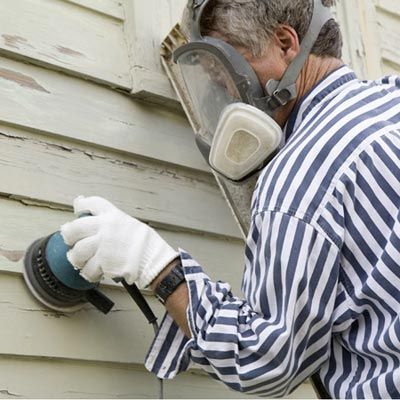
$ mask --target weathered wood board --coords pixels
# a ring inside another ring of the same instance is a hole
[[[37,238],[44,237],[53,232],[57,231],[62,224],[75,218],[71,212],[53,208],[45,202],[41,203],[14,199],[0,198],[0,221],[2,221],[0,232],[0,271],[19,274],[22,270],[22,258],[27,247]],[[194,232],[170,230],[158,227],[156,229],[163,238],[174,248],[183,248],[195,257],[213,279],[229,282],[232,286],[235,294],[240,295],[241,276],[244,263],[243,243],[241,240],[210,236]]]
[[[53,136],[70,138],[87,143],[95,147],[100,146],[131,154],[135,154],[174,164],[208,172],[209,169],[196,148],[191,130],[184,116],[164,109],[133,100],[127,96],[92,83],[66,76],[56,72],[10,60],[0,57],[0,97],[1,101],[0,114],[0,122],[46,133]]]
[[[51,69],[57,69],[80,76],[89,78],[116,87],[130,89],[131,82],[128,53],[124,37],[124,26],[123,22],[92,11],[88,8],[78,7],[73,3],[57,0],[2,0],[0,16],[0,54],[43,65]],[[111,3],[102,3],[107,10],[111,4],[114,10],[118,5]]]
[[[123,6],[122,0],[63,0],[92,10],[100,13],[114,18],[121,21],[125,20],[125,14]]]
[[[57,359],[34,359],[27,357],[10,357],[0,356],[0,398],[13,398],[17,397],[30,398],[145,398],[158,398],[158,381],[140,365],[104,363],[99,362],[91,363],[77,361]],[[196,399],[200,396],[204,399],[241,399],[245,398],[243,394],[231,391],[221,384],[196,371],[183,374],[171,381],[164,381],[164,391],[166,399]],[[310,389],[307,384],[287,398],[315,398],[310,395]]]
[[[119,289],[103,289],[106,295],[112,299],[116,304],[113,310],[106,316],[89,305],[82,310],[72,314],[62,314],[46,309],[34,299],[27,289],[21,275],[0,273],[1,290],[0,295],[0,321],[1,331],[0,354],[63,358],[122,363],[142,363],[147,350],[154,334],[152,327],[147,324],[143,316],[129,296]],[[155,299],[149,298],[151,305],[161,316],[161,310]],[[132,346],[132,337],[135,337],[135,342]]]
[[[124,4],[126,11],[126,35],[131,57],[132,94],[148,100],[153,101],[158,98],[167,103],[176,102],[176,96],[161,66],[160,57],[160,45],[171,29],[181,18],[182,13],[187,3],[187,0],[148,0],[144,1],[140,0],[125,0]]]
[[[34,135],[10,136],[0,130],[0,163],[1,169],[0,192],[47,202],[55,203],[70,207],[74,198],[79,195],[100,195],[107,198],[125,211],[138,218],[155,223],[174,226],[180,229],[188,229],[235,237],[239,237],[238,231],[212,177],[206,174],[201,175],[189,170],[180,170],[161,163],[157,164],[143,159],[114,154],[93,151],[87,152],[76,145],[66,142],[62,145],[38,138]]]
[[[386,1],[378,1],[378,15],[379,33],[381,41],[381,55],[384,69],[386,74],[399,74],[400,72],[400,2],[396,1]]]
[[[400,18],[400,3],[396,0],[374,0],[377,7],[383,11],[388,12],[386,13],[391,13]]]

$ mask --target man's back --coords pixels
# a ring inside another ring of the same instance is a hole
[[[286,132],[289,137],[286,146],[260,176],[253,201],[253,228],[248,243],[246,270],[243,287],[252,307],[265,315],[275,315],[277,320],[285,313],[290,315],[292,306],[294,319],[291,323],[294,334],[290,338],[298,359],[287,359],[287,368],[295,372],[292,385],[299,383],[323,359],[324,363],[321,373],[322,381],[336,397],[400,397],[394,383],[400,381],[400,322],[398,317],[400,308],[400,167],[400,79],[386,78],[379,82],[359,82],[348,68],[344,67],[334,72],[319,84],[304,100],[288,122]],[[264,266],[254,262],[262,248],[267,259]],[[264,250],[263,243],[272,241],[277,249],[272,252]],[[262,287],[266,281],[275,281],[274,287]],[[298,243],[298,248],[294,250],[291,243]],[[276,275],[276,280],[266,279],[272,275]],[[291,299],[290,290],[295,298]]]

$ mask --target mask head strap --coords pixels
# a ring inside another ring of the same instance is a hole
[[[193,0],[188,2],[188,6],[191,23],[191,41],[203,39],[202,38],[200,26],[201,17],[203,12],[210,0]]]
[[[297,96],[296,81],[323,27],[332,17],[329,8],[324,6],[321,0],[313,0],[313,13],[309,28],[301,43],[300,52],[288,67],[281,81],[271,80],[266,84],[266,91],[270,97],[268,100],[268,108],[272,111],[286,104]]]

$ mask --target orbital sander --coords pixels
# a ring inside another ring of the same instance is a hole
[[[90,303],[106,315],[111,310],[115,303],[99,290],[99,283],[91,283],[84,279],[68,260],[66,255],[70,248],[64,241],[60,232],[56,232],[48,236],[38,239],[29,246],[25,253],[23,275],[29,290],[38,301],[50,309],[61,312],[68,313],[80,310],[85,304]],[[144,314],[150,324],[156,324],[157,319],[150,308],[140,291],[135,284],[129,285],[124,279],[114,279],[117,283],[122,283],[125,288]]]
[[[60,232],[57,232],[49,236],[37,240],[30,245],[25,254],[23,274],[27,285],[34,297],[44,305],[54,310],[62,312],[74,312],[80,310],[87,302],[91,303],[98,309],[106,314],[111,310],[114,304],[110,299],[98,290],[98,284],[91,283],[84,279],[68,260],[66,254],[70,248],[64,242]]]

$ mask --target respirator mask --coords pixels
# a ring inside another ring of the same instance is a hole
[[[284,144],[284,135],[282,129],[273,118],[274,112],[296,97],[296,81],[324,24],[331,18],[330,10],[322,5],[322,0],[313,0],[313,14],[309,28],[302,42],[299,54],[288,67],[280,81],[270,80],[263,88],[251,66],[241,54],[232,46],[220,39],[201,35],[200,24],[204,10],[214,0],[193,0],[188,3],[191,23],[191,41],[174,51],[174,60],[178,65],[195,113],[200,124],[200,128],[196,136],[196,142],[203,156],[211,167],[226,178],[235,181],[242,181],[264,167]]]

